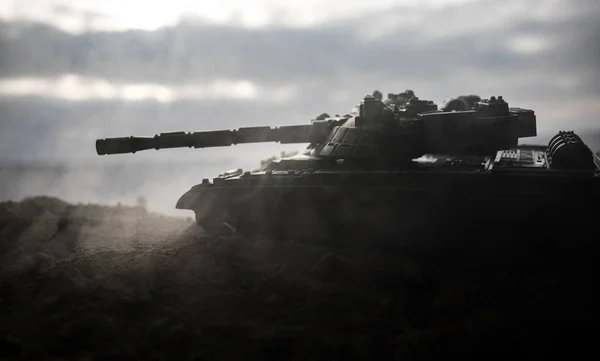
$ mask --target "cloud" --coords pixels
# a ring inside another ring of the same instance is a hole
[[[83,101],[101,99],[109,99],[129,101],[152,100],[160,102],[170,102],[178,100],[195,99],[252,99],[265,98],[270,99],[274,102],[285,102],[294,96],[297,90],[294,86],[289,86],[272,89],[263,89],[246,80],[230,81],[215,81],[209,84],[201,84],[170,86],[170,87],[154,83],[126,84],[111,83],[101,78],[89,78],[70,74],[54,78],[19,78],[0,80],[0,96],[42,96],[72,101]]]
[[[149,2],[144,0],[77,0],[0,0],[0,17],[11,21],[18,20],[30,20],[47,22],[66,31],[77,33],[91,29],[105,31],[136,29],[153,30],[176,23],[178,19],[191,19],[208,23],[251,28],[276,26],[295,27],[310,27],[336,21],[342,21],[366,14],[384,11],[398,3],[396,0],[381,0],[374,3],[357,0],[346,0],[342,8],[336,0],[288,0],[284,2],[276,0],[223,0],[216,2],[202,2],[186,0],[161,0]],[[481,0],[403,0],[400,5],[404,8],[445,8],[452,5],[476,2]]]
[[[255,86],[275,89],[292,85],[300,92],[314,94],[314,100],[346,88],[353,98],[373,87],[412,87],[421,89],[433,98],[446,97],[454,91],[485,92],[495,89],[517,97],[533,100],[542,96],[532,89],[543,89],[548,101],[555,101],[565,92],[597,93],[600,77],[597,68],[600,57],[595,41],[600,35],[600,26],[596,20],[600,12],[593,1],[512,1],[501,2],[484,1],[442,8],[393,8],[361,17],[311,28],[268,27],[256,29],[188,22],[154,31],[98,32],[72,35],[47,25],[3,23],[2,34],[19,34],[0,39],[0,76],[7,79],[67,76],[71,74],[112,83],[159,84],[165,87],[204,86],[218,82],[248,82]],[[499,84],[489,80],[504,79]],[[548,89],[556,89],[550,95]]]
[[[482,1],[439,8],[390,8],[385,11],[367,12],[364,16],[311,28],[266,27],[258,29],[189,22],[153,31],[99,32],[72,35],[43,24],[4,23],[0,42],[0,87],[5,84],[16,93],[15,82],[77,79],[96,84],[72,91],[80,99],[90,98],[95,93],[109,98],[174,100],[219,98],[218,94],[234,97],[236,85],[250,98],[280,102],[282,107],[319,104],[328,111],[343,112],[358,101],[361,96],[375,88],[390,92],[413,88],[419,95],[438,101],[459,93],[476,93],[487,96],[502,94],[513,105],[534,108],[554,127],[567,116],[550,109],[555,103],[592,104],[600,92],[599,49],[595,39],[600,38],[600,26],[597,20],[600,8],[595,1],[513,1]],[[573,108],[577,122],[591,126],[596,120],[589,117],[594,108]],[[63,95],[62,88],[51,83],[43,88],[50,96]]]

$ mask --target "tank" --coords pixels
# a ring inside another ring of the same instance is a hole
[[[198,183],[177,200],[175,208],[194,212],[197,225],[212,234],[232,233],[261,234],[276,238],[306,240],[382,237],[386,238],[418,233],[418,239],[454,232],[463,235],[496,234],[509,225],[517,224],[532,232],[566,223],[566,230],[577,225],[566,222],[567,217],[585,213],[588,206],[596,207],[600,198],[600,160],[573,131],[558,131],[548,144],[524,144],[528,138],[538,136],[534,110],[512,107],[500,96],[483,99],[473,94],[447,99],[440,107],[432,101],[420,99],[410,90],[382,101],[380,91],[367,96],[346,115],[332,117],[324,113],[304,124],[276,127],[264,126],[212,131],[162,133],[152,137],[130,137],[98,139],[95,147],[99,155],[131,153],[146,150],[184,147],[203,148],[232,146],[246,143],[269,142],[308,144],[305,150],[296,155],[276,160],[259,170],[247,171],[236,169]],[[580,216],[581,227],[589,226],[590,217]]]

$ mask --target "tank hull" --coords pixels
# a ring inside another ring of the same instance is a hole
[[[208,229],[217,229],[213,226],[225,221],[238,232],[246,234],[263,234],[274,238],[315,242],[332,242],[356,246],[363,243],[372,245],[374,241],[391,242],[396,246],[409,246],[416,242],[421,246],[427,242],[438,243],[441,239],[456,237],[475,239],[516,237],[506,232],[520,231],[518,238],[548,240],[548,235],[570,234],[583,228],[588,231],[594,220],[591,210],[600,203],[600,178],[596,171],[573,171],[555,172],[544,169],[490,170],[489,164],[460,170],[436,168],[388,171],[336,170],[256,172],[195,186],[178,200],[177,208],[194,210],[198,224]]]

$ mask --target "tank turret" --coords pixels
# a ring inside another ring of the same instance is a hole
[[[314,150],[313,155],[323,158],[327,158],[374,162],[382,164],[404,163],[427,153],[437,153],[461,155],[466,154],[476,155],[489,154],[501,149],[517,146],[519,138],[536,136],[535,116],[532,110],[510,109],[501,96],[479,101],[472,110],[452,111],[439,110],[434,101],[418,99],[412,91],[408,90],[403,94],[411,97],[403,106],[382,101],[371,95],[365,96],[356,112],[342,117],[329,117],[325,112],[308,124],[277,127],[248,127],[231,130],[162,133],[152,137],[129,137],[98,139],[95,144],[98,155],[132,153],[149,149],[181,148],[185,147],[202,148],[229,146],[238,144],[264,142],[297,143],[309,143],[309,148]]]

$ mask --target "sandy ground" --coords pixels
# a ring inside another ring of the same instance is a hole
[[[274,242],[263,238],[205,237],[190,220],[154,215],[137,208],[68,204],[55,198],[39,197],[16,202],[6,202],[0,205],[0,359],[289,360],[414,360],[456,357],[471,359],[535,359],[563,352],[571,357],[590,349],[591,312],[593,301],[591,266],[583,262],[531,264],[509,260],[502,266],[489,266],[453,261],[452,254],[440,259],[417,257],[409,252],[392,253],[375,250],[339,250],[291,242]]]

